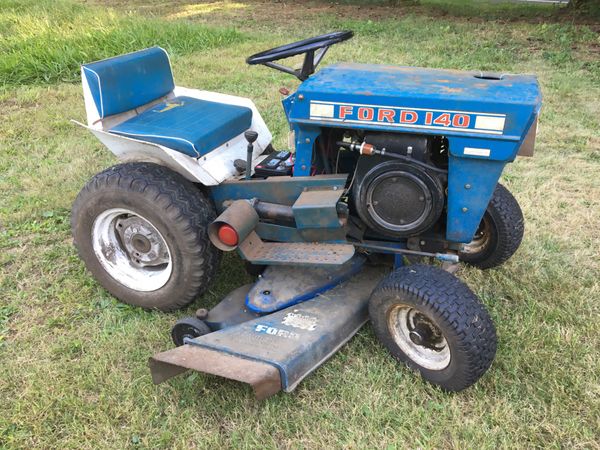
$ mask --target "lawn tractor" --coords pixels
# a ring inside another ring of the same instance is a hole
[[[249,65],[261,64],[297,77],[301,81],[295,93],[281,87],[283,108],[290,126],[290,149],[275,150],[269,130],[251,99],[175,86],[167,52],[158,46],[81,66],[87,127],[122,162],[94,176],[79,193],[72,210],[72,231],[79,254],[97,281],[123,303],[167,311],[184,307],[206,292],[218,272],[221,253],[236,251],[257,281],[234,288],[219,304],[176,322],[171,332],[176,347],[149,358],[152,377],[156,384],[190,369],[249,383],[259,398],[294,389],[302,379],[332,355],[370,319],[376,337],[394,357],[447,391],[459,391],[475,383],[490,366],[496,351],[496,331],[487,310],[470,288],[453,275],[459,261],[484,269],[501,265],[517,250],[523,235],[523,217],[515,198],[498,181],[504,167],[518,155],[532,155],[541,96],[534,76],[347,63],[337,64],[315,71],[329,47],[353,37],[350,31],[330,33],[257,53],[246,60]],[[295,56],[303,62],[295,69],[282,60]]]

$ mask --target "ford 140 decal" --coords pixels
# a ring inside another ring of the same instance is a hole
[[[310,104],[310,120],[356,123],[375,124],[379,125],[423,129],[441,129],[474,133],[495,134],[502,135],[506,118],[505,114],[484,113],[474,112],[400,107],[320,101],[312,100]]]

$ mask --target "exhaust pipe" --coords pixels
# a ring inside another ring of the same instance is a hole
[[[216,220],[211,223],[208,228],[208,232],[209,238],[214,245],[221,250],[226,251],[231,251],[236,249],[256,227],[259,221],[259,216],[252,204],[246,200],[236,200],[219,215]]]

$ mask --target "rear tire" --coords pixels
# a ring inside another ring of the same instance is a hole
[[[218,268],[220,253],[209,241],[206,228],[215,218],[214,208],[204,194],[187,179],[167,168],[156,164],[136,162],[117,165],[94,176],[77,196],[72,209],[71,224],[75,245],[87,268],[104,288],[123,302],[145,308],[169,311],[184,307],[206,291]]]
[[[412,265],[397,269],[382,280],[372,293],[369,305],[369,314],[374,331],[380,341],[394,357],[420,373],[424,379],[439,386],[448,391],[460,391],[474,384],[489,368],[495,356],[497,343],[494,325],[484,306],[470,289],[454,276],[439,268],[423,265]]]
[[[459,253],[460,260],[482,269],[486,269],[499,266],[505,262],[514,254],[521,244],[524,233],[524,220],[522,212],[516,199],[503,185],[497,184],[496,188],[473,240],[463,247],[463,251]]]

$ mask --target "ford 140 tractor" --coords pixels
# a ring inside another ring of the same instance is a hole
[[[121,162],[95,175],[80,192],[72,208],[72,231],[79,254],[97,281],[120,301],[145,308],[169,311],[187,306],[205,292],[218,272],[222,252],[237,252],[257,281],[237,287],[212,309],[199,309],[195,316],[178,320],[171,332],[176,347],[149,358],[152,377],[157,384],[190,369],[249,383],[259,398],[294,389],[302,379],[332,355],[370,319],[375,335],[390,354],[445,390],[459,391],[475,383],[489,368],[496,353],[496,330],[485,307],[471,289],[453,274],[459,261],[484,269],[502,265],[520,246],[524,228],[522,212],[512,194],[498,182],[505,165],[520,155],[532,155],[542,97],[535,76],[345,63],[315,70],[330,46],[352,38],[350,30],[326,34],[258,53],[246,59],[249,65],[259,64],[288,73],[302,80],[294,93],[281,89],[293,149],[274,150],[270,131],[251,99],[175,85],[168,55],[162,48],[154,47],[81,66],[88,128]],[[298,68],[288,67],[283,59],[299,55],[303,62]]]

